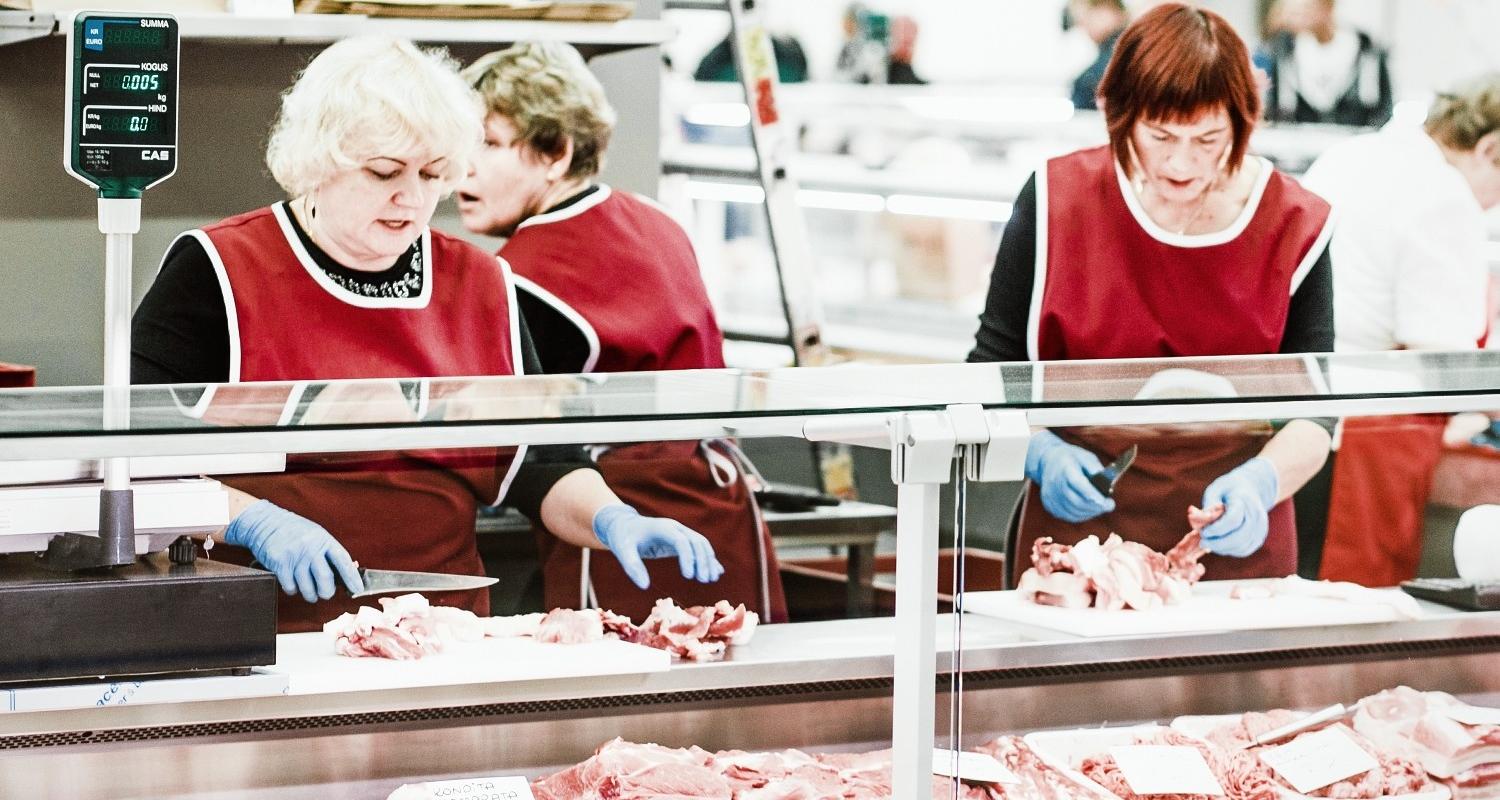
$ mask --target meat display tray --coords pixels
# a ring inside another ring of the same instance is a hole
[[[990,616],[1089,638],[1218,631],[1289,628],[1389,622],[1405,618],[1391,606],[1298,595],[1278,595],[1231,600],[1231,588],[1267,582],[1264,581],[1207,581],[1194,586],[1192,596],[1183,603],[1147,611],[1131,610],[1070,609],[1034,604],[1015,591],[966,593],[963,608],[968,613]]]
[[[539,643],[527,638],[492,639],[451,645],[443,653],[406,661],[377,658],[354,658],[336,654],[331,636],[318,632],[278,636],[276,663],[262,671],[287,675],[290,681],[288,694],[310,694],[549,679],[661,672],[670,668],[672,657],[665,651],[615,640],[564,645]]]
[[[1084,775],[1076,767],[1084,758],[1106,752],[1113,747],[1132,744],[1141,736],[1163,731],[1166,727],[1152,724],[1126,727],[1036,732],[1023,737],[1027,744],[1048,764],[1110,798],[1115,796]],[[1237,720],[1239,715],[1181,717],[1174,721],[1172,728],[1197,739],[1220,724]],[[1449,800],[1452,794],[1445,786],[1429,792],[1385,796],[1380,800]],[[1291,790],[1278,787],[1279,796],[1285,800],[1304,800],[1309,797]]]

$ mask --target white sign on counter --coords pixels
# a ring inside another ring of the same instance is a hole
[[[1377,760],[1348,735],[1344,726],[1338,725],[1319,731],[1303,735],[1288,744],[1258,752],[1259,758],[1290,783],[1297,792],[1306,794],[1354,776],[1379,768]]]
[[[1119,767],[1123,777],[1134,793],[1141,795],[1173,794],[1223,796],[1225,791],[1198,749],[1190,746],[1158,745],[1128,745],[1112,747],[1109,752]]]
[[[987,754],[967,751],[958,753],[956,775],[954,760],[955,751],[950,749],[933,748],[933,775],[952,778],[957,777],[963,780],[986,783],[1021,784],[1021,779],[999,761]]]
[[[521,777],[492,777],[429,782],[401,786],[387,800],[534,800],[528,781]]]

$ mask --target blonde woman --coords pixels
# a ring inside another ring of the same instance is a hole
[[[1305,176],[1305,184],[1331,201],[1341,220],[1332,240],[1336,345],[1339,351],[1473,350],[1488,333],[1489,273],[1485,211],[1500,204],[1500,72],[1476,78],[1436,98],[1422,127],[1392,125],[1378,133],[1360,136],[1335,146],[1317,160]],[[1414,577],[1421,553],[1424,512],[1434,470],[1442,452],[1443,414],[1346,419],[1335,465],[1321,575],[1381,587]]]
[[[389,38],[356,38],[333,44],[313,60],[286,95],[268,147],[267,166],[291,199],[182,234],[172,245],[134,320],[133,379],[139,383],[302,381],[522,374],[535,359],[517,308],[507,266],[494,256],[428,226],[436,205],[465,176],[481,135],[479,101],[445,55]],[[722,572],[706,539],[673,521],[643,517],[619,501],[581,454],[522,468],[522,452],[469,451],[312,455],[289,460],[287,475],[230,477],[232,521],[220,536],[275,573],[284,591],[279,627],[283,631],[310,630],[358,604],[344,595],[333,600],[340,581],[352,592],[362,588],[355,563],[366,567],[482,575],[474,528],[475,505],[503,497],[576,547],[610,548],[629,572],[645,577],[642,558],[675,557],[685,578],[711,582]],[[433,602],[487,612],[488,597],[480,591],[432,595]]]
[[[463,73],[485,100],[485,143],[468,178],[457,189],[459,210],[469,231],[509,238],[499,255],[515,269],[520,304],[541,333],[537,338],[543,368],[549,372],[603,372],[723,368],[722,337],[689,240],[681,227],[648,200],[596,181],[616,118],[601,87],[575,49],[557,43],[525,43],[483,57]],[[725,579],[711,587],[691,584],[659,568],[653,569],[652,594],[640,591],[615,564],[600,561],[552,536],[540,537],[548,604],[592,603],[634,616],[648,612],[657,597],[670,596],[684,605],[741,602],[772,622],[786,617],[778,567],[745,473],[751,468],[728,441],[635,444],[611,449],[598,459],[609,484],[640,509],[681,519],[709,535],[727,570]]]

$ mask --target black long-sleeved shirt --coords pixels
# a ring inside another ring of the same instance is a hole
[[[132,382],[138,384],[181,383],[220,383],[228,381],[230,357],[227,313],[215,271],[206,251],[195,238],[185,237],[167,254],[157,278],[135,312],[132,327]],[[509,488],[505,502],[533,520],[539,520],[541,502],[558,480],[574,470],[594,466],[583,448],[571,446],[529,447],[522,467]],[[367,296],[397,296],[404,292],[420,292],[423,271],[417,267],[418,244],[381,272],[363,272],[343,267],[313,242],[292,214],[288,214],[293,229],[318,267],[346,289]],[[523,314],[520,329],[523,372],[541,374],[541,363]]]

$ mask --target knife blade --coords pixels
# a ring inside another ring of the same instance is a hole
[[[1102,470],[1089,476],[1090,481],[1105,497],[1111,497],[1119,479],[1132,465],[1138,450],[1137,445],[1132,444],[1114,461],[1108,465]]]
[[[449,591],[484,588],[496,583],[498,579],[490,577],[409,571],[370,569],[360,568],[360,573],[365,585],[365,591],[351,595],[354,599],[375,595],[402,592]]]
[[[1248,749],[1252,747],[1275,744],[1295,737],[1303,733],[1323,727],[1346,718],[1353,714],[1356,709],[1337,703],[1287,724],[1265,732],[1244,743],[1238,744],[1238,749]]]

